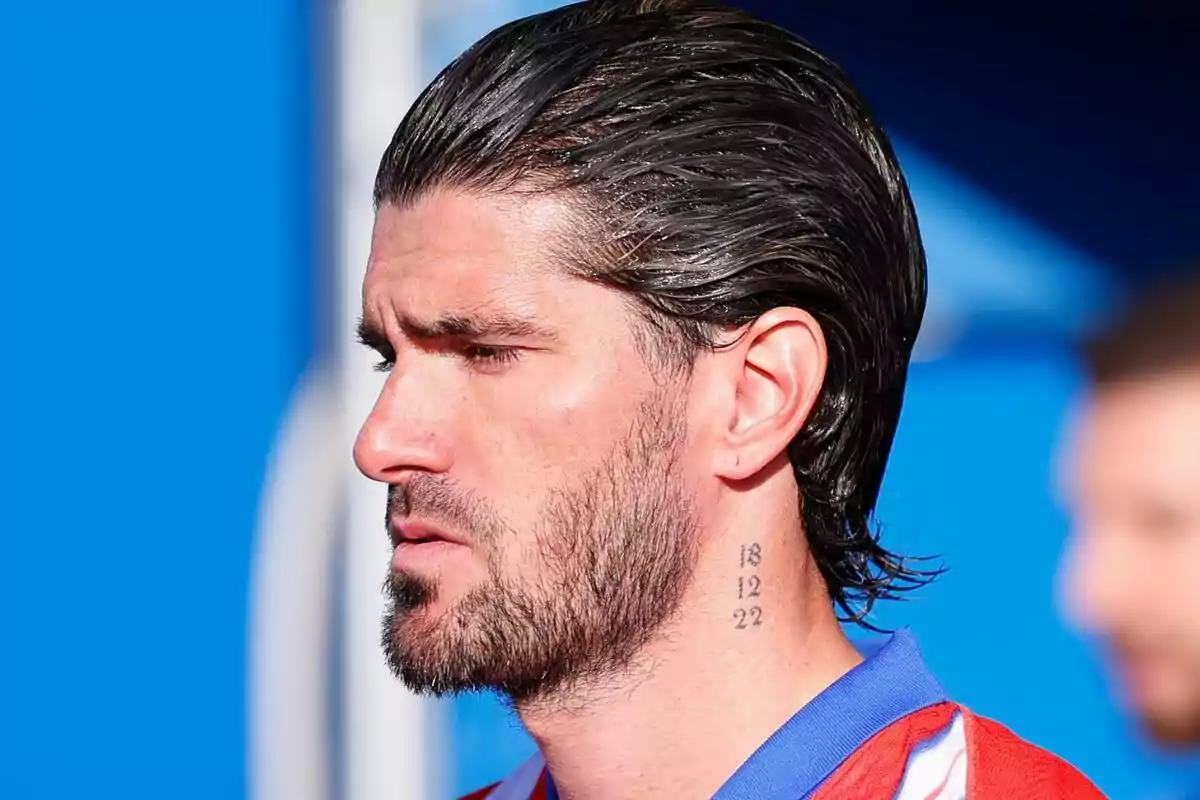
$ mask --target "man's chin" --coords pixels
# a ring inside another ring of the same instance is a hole
[[[444,637],[438,629],[438,621],[428,608],[416,608],[402,612],[394,611],[385,618],[382,644],[387,664],[392,672],[409,690],[422,695],[442,696],[462,691],[459,681],[451,680],[448,667],[451,654],[446,650]]]
[[[1144,729],[1158,744],[1173,749],[1200,746],[1200,674],[1179,664],[1162,658],[1133,657],[1128,654],[1120,662],[1119,675],[1124,704],[1138,720]]]
[[[461,611],[461,602],[440,591],[422,597],[419,602],[407,603],[393,602],[384,617],[384,636],[391,641],[391,645],[406,652],[412,652],[424,649],[450,649],[455,641],[462,637],[468,620]]]
[[[1173,708],[1170,712],[1155,710],[1141,710],[1141,722],[1144,728],[1157,744],[1170,750],[1187,750],[1200,747],[1200,708],[1193,708],[1188,711]]]
[[[478,661],[479,633],[475,630],[476,618],[472,604],[441,591],[424,596],[419,604],[393,604],[383,620],[383,651],[390,670],[409,690],[422,695],[443,696],[487,688],[485,680],[489,672]]]

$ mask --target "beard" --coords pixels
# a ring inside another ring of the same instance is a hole
[[[1143,711],[1141,721],[1147,731],[1156,742],[1168,749],[1190,749],[1200,744],[1200,705],[1189,709],[1149,709]]]
[[[508,575],[500,558],[501,542],[522,544],[530,537],[517,535],[486,503],[437,476],[421,474],[406,484],[389,487],[389,515],[415,512],[455,524],[468,540],[488,553],[488,579],[468,591],[454,606],[436,616],[426,613],[439,596],[436,581],[406,572],[390,572],[384,588],[391,602],[383,621],[382,647],[392,672],[413,692],[436,695],[494,689],[523,706],[584,684],[593,685],[621,675],[679,608],[695,569],[696,525],[678,465],[683,434],[681,410],[660,402],[642,407],[628,436],[597,469],[551,492],[532,536],[534,558],[517,577]]]
[[[1170,697],[1142,698],[1135,704],[1136,714],[1148,734],[1159,744],[1170,749],[1190,748],[1200,744],[1200,662],[1194,654],[1180,651],[1166,652],[1126,632],[1114,636],[1114,649],[1121,663],[1132,665],[1142,659],[1151,658],[1160,659],[1171,658],[1181,676],[1189,676],[1190,680],[1181,679],[1176,693]]]

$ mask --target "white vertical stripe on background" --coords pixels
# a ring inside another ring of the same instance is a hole
[[[442,761],[445,755],[445,732],[439,729],[435,705],[410,695],[387,671],[379,644],[384,600],[380,589],[391,555],[383,527],[386,491],[358,474],[349,459],[349,446],[376,397],[383,377],[371,369],[372,358],[354,342],[352,332],[361,311],[360,293],[373,219],[372,186],[379,160],[393,132],[419,91],[419,0],[344,0],[340,7],[340,114],[338,156],[339,315],[337,322],[342,390],[346,512],[345,695],[343,758],[345,800],[424,800],[444,797]]]
[[[330,562],[338,531],[342,494],[337,427],[339,407],[336,384],[330,371],[315,365],[302,379],[282,420],[265,479],[251,575],[248,641],[248,688],[247,787],[249,800],[328,800],[330,755],[328,751],[329,712],[326,701],[329,659],[332,589]]]

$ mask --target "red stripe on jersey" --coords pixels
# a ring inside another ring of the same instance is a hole
[[[547,786],[548,778],[548,773],[546,769],[543,769],[533,790],[530,795],[529,800],[548,800],[548,790]]]
[[[992,720],[975,715],[962,708],[968,756],[968,796],[973,799],[1003,798],[1007,800],[1042,800],[1053,797],[1063,800],[1105,800],[1105,796],[1085,776],[1064,760],[1016,736],[1011,730]]]

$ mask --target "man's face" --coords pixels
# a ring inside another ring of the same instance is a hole
[[[404,211],[385,205],[378,214],[363,292],[363,336],[387,361],[388,378],[355,446],[355,460],[366,475],[389,484],[388,525],[395,549],[387,586],[393,605],[384,622],[383,646],[394,672],[414,690],[439,693],[494,687],[524,701],[584,678],[597,679],[622,668],[676,609],[690,581],[697,544],[687,473],[688,378],[683,373],[651,369],[639,348],[628,300],[615,291],[565,274],[552,255],[568,241],[563,208],[553,199],[519,199],[438,190]]]
[[[1101,388],[1082,414],[1074,441],[1069,478],[1076,528],[1066,570],[1070,610],[1082,625],[1108,638],[1127,698],[1155,736],[1167,744],[1200,744],[1200,375],[1182,375]]]

